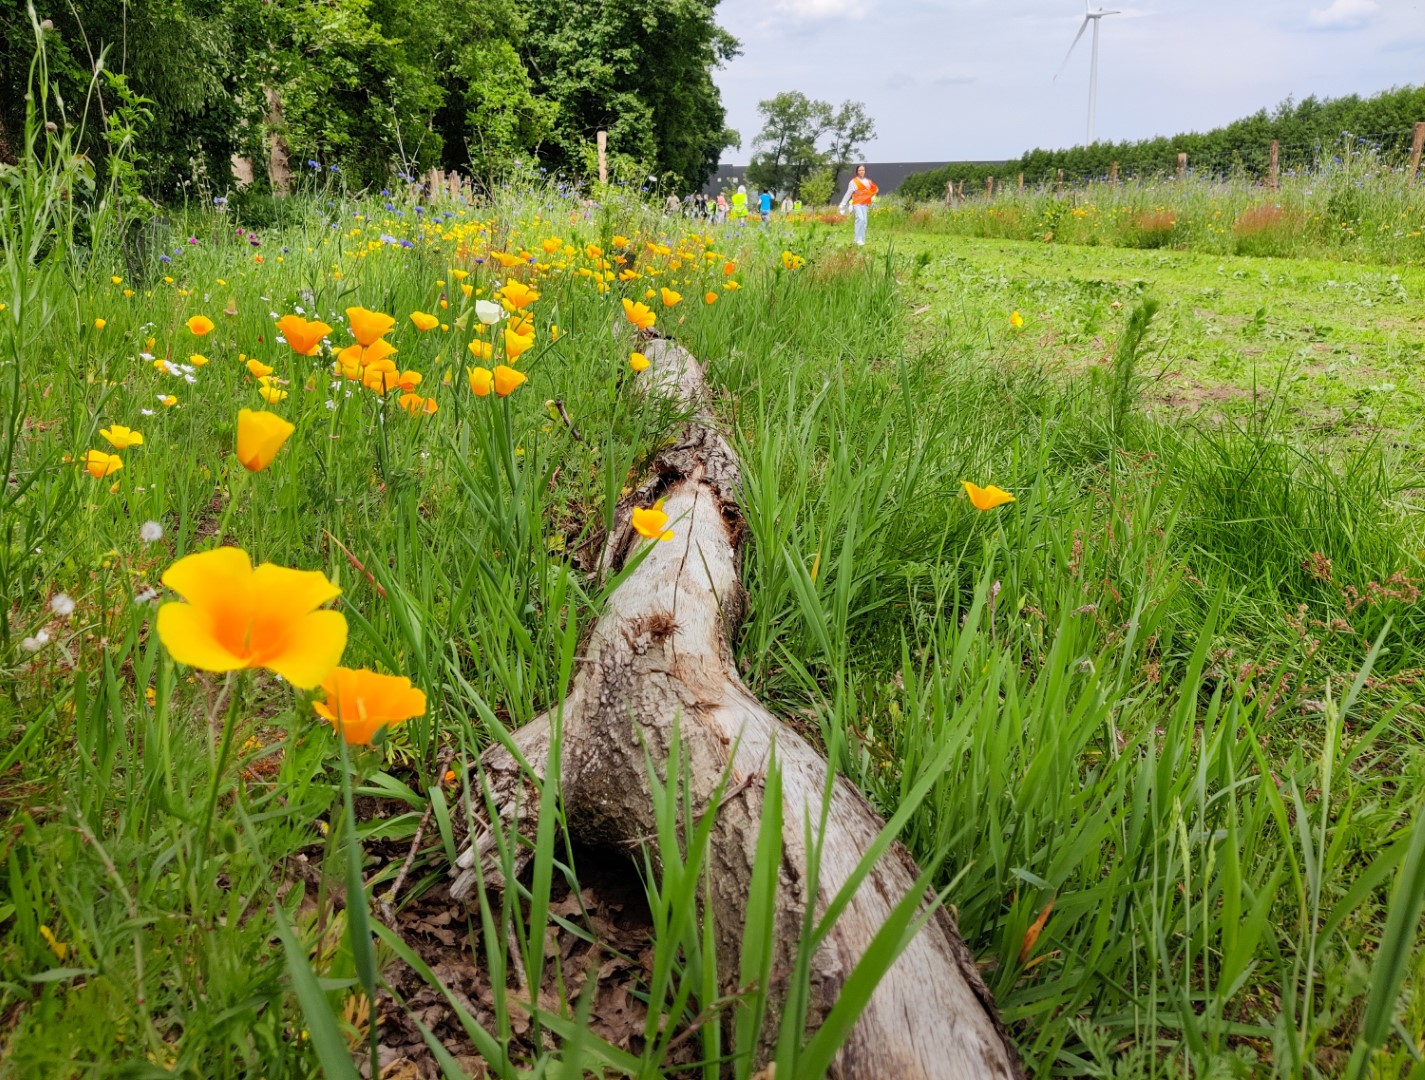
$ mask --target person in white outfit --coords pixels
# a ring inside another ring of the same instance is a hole
[[[869,208],[878,190],[877,185],[866,176],[866,166],[858,165],[839,207],[842,214],[846,212],[848,204],[852,206],[855,219],[854,231],[855,243],[859,246],[864,246],[865,242]]]

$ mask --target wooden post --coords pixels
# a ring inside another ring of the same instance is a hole
[[[1269,155],[1268,188],[1275,190],[1279,187],[1279,140],[1273,139],[1270,144]]]
[[[992,175],[986,177],[986,193],[987,199],[992,198],[994,193],[994,179]]]
[[[1177,156],[1177,178],[1180,180],[1184,179],[1186,174],[1188,156],[1186,152],[1180,152]]]
[[[1118,161],[1111,161],[1108,177],[1110,185],[1117,185],[1118,181]]]
[[[599,129],[596,138],[597,144],[599,179],[601,184],[607,184],[607,161],[606,157],[607,145],[607,130]]]
[[[1414,123],[1410,160],[1408,172],[1411,184],[1415,181],[1418,175],[1422,156],[1422,149],[1425,149],[1425,121]]]
[[[954,206],[955,197],[954,180],[947,180],[945,195],[945,202],[949,205]]]
[[[1062,193],[1062,191],[1064,180],[1064,169],[1060,167],[1057,171],[1056,180],[1056,194]]]
[[[962,180],[958,183],[957,192],[957,197],[963,200],[964,196],[964,181]]]
[[[1024,188],[1024,175],[1022,171],[1018,175],[1018,180],[1017,185],[1018,191],[1022,193]]]

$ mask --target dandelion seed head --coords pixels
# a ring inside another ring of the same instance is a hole
[[[53,613],[61,617],[67,617],[72,614],[75,609],[75,601],[68,595],[64,593],[58,593],[50,600],[50,606]]]
[[[148,520],[140,527],[140,539],[146,544],[155,542],[161,539],[163,535],[163,529],[160,523],[153,520]]]

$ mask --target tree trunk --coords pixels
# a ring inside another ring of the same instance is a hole
[[[572,835],[580,842],[628,853],[656,830],[645,757],[663,763],[678,719],[693,801],[699,814],[708,809],[722,776],[729,785],[716,812],[710,868],[719,971],[735,979],[762,807],[765,774],[774,748],[783,783],[783,861],[776,906],[773,982],[791,969],[806,906],[820,915],[853,871],[884,823],[853,784],[837,776],[829,808],[817,896],[807,896],[806,836],[819,820],[828,766],[806,741],[770,714],[741,682],[729,640],[746,610],[739,566],[747,531],[738,507],[739,461],[702,408],[708,394],[699,362],[675,343],[653,340],[644,350],[652,364],[643,377],[650,393],[669,396],[698,413],[681,438],[654,461],[651,480],[622,504],[604,550],[603,567],[618,569],[643,541],[629,525],[631,509],[663,498],[675,540],[655,544],[637,570],[615,591],[585,644],[562,714],[561,794]],[[1012,1078],[1023,1072],[989,994],[948,912],[941,907],[916,935],[881,982],[829,1073],[841,1080]],[[919,871],[898,843],[880,858],[813,958],[810,1027],[817,1027],[892,908],[913,888]],[[492,748],[482,764],[506,826],[532,837],[539,795],[507,750]],[[488,830],[463,849],[452,894],[465,899],[476,886],[476,859],[486,883],[500,884]],[[524,760],[540,771],[548,758],[550,728],[547,714],[514,733]],[[769,1024],[774,1030],[784,986],[773,985]],[[776,1033],[768,1030],[762,1044],[769,1050]]]

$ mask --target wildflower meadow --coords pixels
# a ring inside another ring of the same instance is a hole
[[[922,1002],[960,1001],[944,1045],[985,1044],[986,1075],[1118,1077],[1425,1077],[1425,747],[1425,492],[1419,191],[1400,189],[1391,245],[1328,259],[1322,233],[1278,227],[1271,252],[1202,243],[1042,236],[1046,215],[1092,232],[1100,209],[1042,192],[1013,206],[1031,225],[994,231],[990,211],[878,207],[864,249],[835,215],[812,212],[718,225],[663,213],[657,193],[528,177],[456,195],[410,178],[357,188],[323,172],[258,220],[216,189],[144,215],[79,152],[39,78],[16,163],[0,176],[0,1077],[736,1077],[974,1075],[956,1061],[918,1058]],[[1141,197],[1182,222],[1181,189],[1166,183]]]

